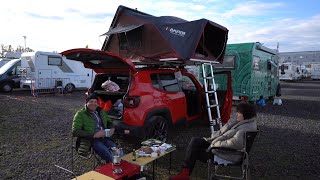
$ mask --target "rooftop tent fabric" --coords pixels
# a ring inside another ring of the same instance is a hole
[[[134,62],[153,62],[168,58],[176,58],[188,64],[192,64],[193,63],[188,63],[190,59],[199,59],[211,62],[213,61],[222,63],[228,36],[228,29],[218,24],[206,19],[201,19],[193,21],[187,21],[177,17],[169,16],[165,16],[157,17],[132,9],[123,6],[119,6],[111,25],[110,29],[106,34],[107,36],[103,45],[102,50],[106,51],[110,51],[119,55],[122,57],[130,59]]]

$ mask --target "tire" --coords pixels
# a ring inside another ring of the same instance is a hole
[[[5,83],[1,85],[1,91],[6,92],[11,92],[13,89],[13,85],[10,83]]]
[[[151,138],[163,141],[163,142],[167,142],[166,141],[168,137],[168,122],[164,117],[160,116],[151,116],[147,121],[148,123],[146,127],[146,132],[145,139],[149,139]]]
[[[67,93],[72,93],[75,87],[73,84],[70,83],[66,85],[64,91]]]

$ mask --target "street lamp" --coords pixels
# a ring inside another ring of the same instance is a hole
[[[26,50],[26,36],[23,36],[24,40],[25,52]]]

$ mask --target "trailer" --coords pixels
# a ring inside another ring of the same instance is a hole
[[[248,101],[255,102],[262,98],[273,98],[276,94],[279,82],[278,69],[278,59],[277,52],[264,46],[258,42],[253,43],[227,44],[226,52],[223,63],[214,65],[214,71],[217,73],[224,71],[231,71],[233,101],[244,100]],[[222,74],[215,76],[216,81],[216,85],[218,88],[218,90],[227,90],[227,76]]]
[[[20,88],[30,88],[33,94],[44,92],[51,92],[57,88],[63,92],[72,92],[76,88],[90,88],[93,79],[94,73],[91,69],[86,69],[81,62],[70,60],[58,53],[37,51],[38,52],[29,52],[21,54],[21,66],[19,70],[21,78],[20,83]]]
[[[294,64],[290,62],[285,62],[280,65],[279,73],[280,75],[279,79],[283,81],[294,81],[301,80],[302,78],[302,73],[301,66],[296,64]]]

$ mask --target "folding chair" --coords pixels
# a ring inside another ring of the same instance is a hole
[[[61,80],[56,80],[55,83],[55,92],[57,92],[63,94],[64,93],[63,90],[64,89],[63,86],[63,81]]]
[[[103,161],[94,151],[92,146],[91,145],[88,147],[82,147],[81,145],[81,141],[89,141],[87,140],[82,138],[76,137],[76,141],[74,143],[74,138],[72,135],[72,148],[71,152],[72,158],[72,168],[71,170],[73,173],[74,169],[74,165],[77,160],[82,159],[92,161],[92,170],[96,169],[99,166],[103,165],[102,161]]]
[[[249,153],[253,144],[255,138],[259,131],[259,129],[256,131],[249,131],[245,133],[245,137],[246,139],[244,147],[245,148],[241,150],[237,150],[228,148],[215,148],[213,149],[230,153],[234,152],[235,153],[242,155],[242,160],[236,163],[219,164],[216,162],[214,162],[214,158],[208,160],[208,180],[220,178],[237,179],[248,179],[249,171]],[[241,171],[241,176],[234,176],[222,174],[217,174],[218,168],[221,166],[225,166],[229,167],[231,166],[240,167]],[[215,165],[214,166],[214,170],[215,171],[211,172],[211,164]]]

